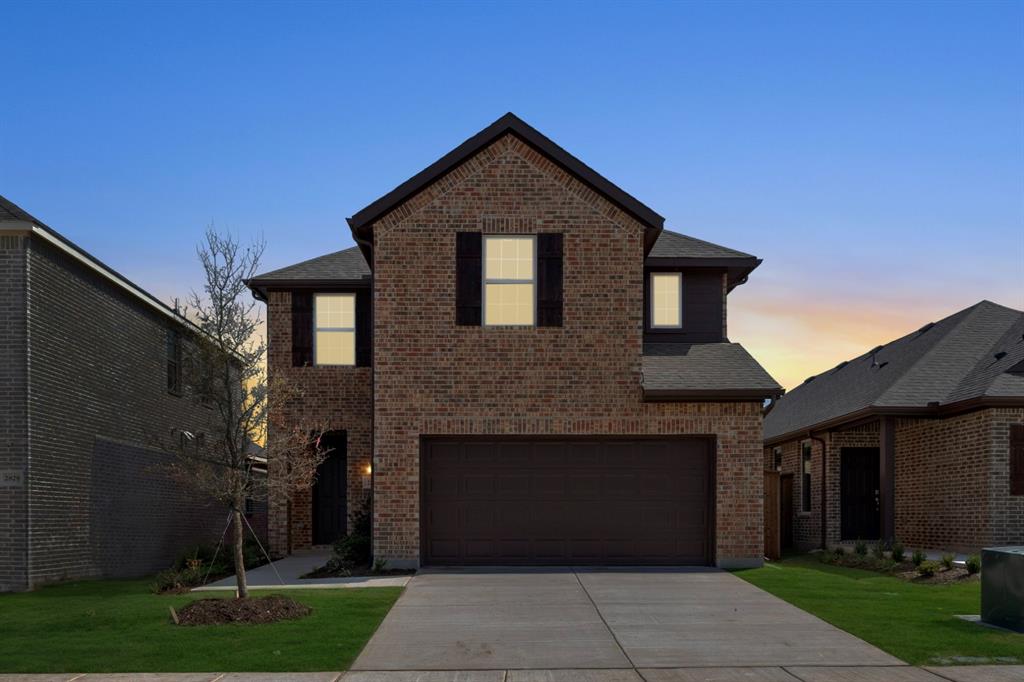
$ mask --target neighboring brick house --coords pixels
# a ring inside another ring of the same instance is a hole
[[[809,379],[771,405],[765,419],[765,467],[782,473],[780,508],[792,511],[780,517],[782,543],[805,549],[847,541],[898,541],[907,547],[971,552],[988,545],[1024,544],[1024,312],[983,301]]]
[[[22,590],[65,579],[141,576],[166,567],[188,545],[217,538],[223,528],[228,513],[196,503],[194,494],[169,479],[158,466],[169,457],[151,446],[176,429],[202,434],[212,413],[180,394],[180,344],[188,341],[191,329],[178,314],[9,201],[0,197],[0,514],[0,591]]]
[[[334,450],[312,491],[270,503],[270,542],[277,555],[325,542],[345,532],[345,516],[373,492],[373,552],[393,566],[476,564],[676,564],[759,565],[762,560],[762,404],[782,389],[742,348],[726,338],[726,297],[761,261],[750,255],[663,230],[661,217],[510,113],[348,220],[357,246],[256,277],[249,283],[257,297],[268,302],[269,372],[295,380],[310,393],[305,413],[329,421]]]

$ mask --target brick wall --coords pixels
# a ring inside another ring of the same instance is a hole
[[[173,322],[41,240],[32,239],[28,251],[28,357],[31,463],[29,482],[31,586],[71,578],[131,576],[152,572],[167,565],[185,545],[219,537],[227,512],[197,503],[193,491],[170,483],[160,472],[161,455],[152,448],[176,428],[202,433],[210,428],[212,412],[167,392],[166,331]]]
[[[375,349],[374,382],[375,552],[393,562],[417,563],[419,555],[419,459],[421,435],[472,434],[708,434],[717,436],[717,555],[720,562],[757,562],[762,556],[762,503],[761,416],[759,403],[642,403],[640,375],[643,304],[643,227],[514,137],[505,136],[375,224]],[[454,314],[455,232],[460,230],[493,233],[564,233],[564,327],[558,328],[492,329],[456,326]]]
[[[27,583],[27,497],[26,493],[28,438],[27,428],[26,317],[25,308],[26,286],[25,258],[27,237],[19,236],[0,236],[0,343],[0,470],[21,477],[21,482],[0,483],[0,592],[23,588]]]
[[[1011,424],[1024,424],[1024,408],[1001,408],[987,410],[989,424],[987,448],[991,454],[989,460],[990,517],[991,537],[987,544],[996,545],[1024,545],[1024,495],[1011,496],[1009,478],[1009,432]]]
[[[304,397],[300,407],[302,418],[324,423],[330,430],[345,430],[347,437],[347,500],[350,512],[358,507],[368,493],[368,479],[365,469],[371,462],[371,438],[373,402],[372,389],[372,370],[368,367],[292,367],[291,293],[287,291],[270,291],[268,297],[268,370],[276,378],[285,378],[301,389]],[[282,556],[293,550],[310,548],[312,539],[311,491],[301,491],[290,500],[280,497],[270,500],[268,532],[272,555]],[[277,463],[271,460],[268,464],[272,477]],[[300,415],[288,415],[288,419],[297,419]]]

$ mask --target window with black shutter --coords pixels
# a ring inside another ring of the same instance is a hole
[[[1024,424],[1015,424],[1010,426],[1009,462],[1010,472],[1010,495],[1024,495]]]
[[[292,293],[292,366],[308,366],[313,364],[313,293],[296,291]]]
[[[167,389],[169,393],[176,395],[181,395],[182,389],[182,356],[180,336],[176,329],[168,329],[166,333],[166,355]]]

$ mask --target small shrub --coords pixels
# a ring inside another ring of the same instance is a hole
[[[917,567],[918,573],[921,577],[929,578],[933,577],[940,567],[939,563],[934,561],[924,561]]]
[[[883,559],[885,556],[885,552],[886,548],[884,543],[880,541],[872,546],[872,555],[877,559]]]
[[[941,564],[943,568],[947,570],[952,569],[954,562],[955,556],[952,554],[947,553],[942,555],[941,560]]]
[[[919,549],[915,549],[912,555],[912,559],[911,560],[914,566],[918,567],[925,561],[926,557],[925,553]]]
[[[905,551],[901,543],[894,543],[891,549],[891,558],[893,562],[898,563],[902,563],[905,559]]]
[[[885,573],[893,573],[898,566],[896,562],[889,558],[874,559],[874,570]]]
[[[866,556],[868,552],[868,548],[866,543],[862,540],[858,540],[855,545],[854,549],[854,553],[859,556]]]
[[[969,575],[974,575],[980,572],[981,568],[981,560],[979,555],[975,554],[967,557],[965,563],[966,568]]]
[[[845,549],[841,546],[836,546],[833,551],[834,555],[837,557],[841,557],[845,555]]]
[[[386,559],[380,558],[375,558],[373,562],[372,572],[375,574],[379,574],[383,573],[386,569],[387,563]]]

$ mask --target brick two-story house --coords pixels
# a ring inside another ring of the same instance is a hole
[[[309,397],[303,411],[331,423],[332,454],[311,491],[270,502],[270,541],[276,554],[329,542],[345,531],[345,516],[373,492],[373,554],[394,566],[490,564],[684,564],[748,566],[762,562],[762,403],[782,390],[743,348],[726,337],[726,297],[761,261],[750,255],[664,230],[662,217],[509,113],[347,221],[358,246],[258,276],[249,285],[268,304],[269,372],[301,383]]]
[[[213,412],[188,398],[182,384],[182,354],[196,329],[181,315],[15,204],[0,196],[0,591],[22,590],[65,579],[142,576],[167,567],[188,546],[217,539],[225,525],[227,510],[197,500],[193,491],[166,474],[171,455],[159,448],[177,433],[199,434],[213,430]]]

